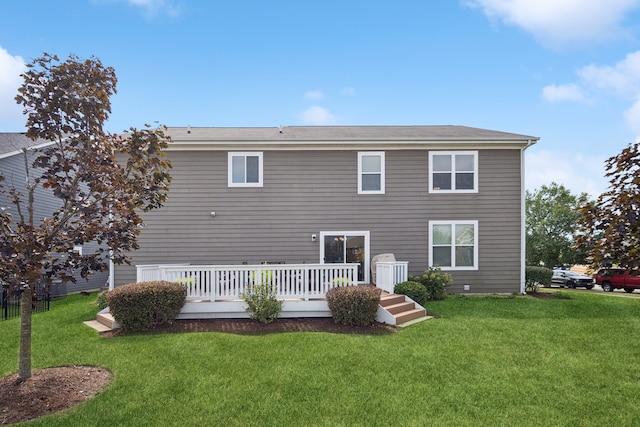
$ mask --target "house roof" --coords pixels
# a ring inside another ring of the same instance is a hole
[[[11,132],[13,133],[0,132],[0,158],[10,157],[20,152],[25,148],[40,146],[50,142],[43,140],[38,140],[34,141],[28,138],[25,133]]]
[[[296,148],[362,148],[368,146],[375,146],[389,148],[400,148],[424,146],[449,146],[464,147],[493,146],[504,149],[507,144],[516,147],[525,147],[538,141],[539,137],[461,126],[444,125],[446,126],[300,126],[243,128],[213,127],[169,127],[166,133],[175,141],[170,149],[223,149],[233,147],[257,148],[266,147],[287,149]]]

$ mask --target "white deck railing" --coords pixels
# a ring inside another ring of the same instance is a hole
[[[390,293],[393,293],[395,284],[404,282],[408,280],[408,262],[404,261],[394,261],[390,262],[380,262],[376,263],[376,286],[381,289]]]
[[[280,299],[305,299],[324,298],[329,289],[340,286],[357,285],[357,272],[358,264],[262,264],[258,265],[219,265],[203,266],[181,265],[137,265],[137,281],[164,280],[183,284],[187,289],[187,299],[209,301],[232,300],[240,299],[242,294],[254,283],[270,283],[276,287],[276,297]]]

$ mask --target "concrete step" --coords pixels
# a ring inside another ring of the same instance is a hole
[[[88,321],[82,322],[86,325],[99,332],[105,332],[110,331],[113,329],[101,323],[96,320],[90,320],[92,321]]]
[[[120,328],[120,326],[113,316],[110,313],[107,308],[97,314],[96,318],[96,322],[105,326],[110,330],[116,329]]]

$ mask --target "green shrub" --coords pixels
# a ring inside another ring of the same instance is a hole
[[[396,284],[394,288],[394,293],[403,295],[407,296],[420,305],[424,306],[427,300],[427,291],[425,287],[420,283],[415,281],[406,281],[401,283]]]
[[[375,322],[377,315],[377,311],[380,300],[381,289],[372,286],[344,286],[330,289],[326,295],[328,305],[335,323],[346,325],[364,326],[369,325]]]
[[[282,309],[283,301],[276,299],[276,287],[268,282],[261,282],[249,286],[247,292],[242,294],[241,297],[247,304],[246,310],[249,314],[250,318],[266,324],[271,322],[277,319]]]
[[[533,293],[537,292],[539,286],[549,286],[553,275],[553,271],[547,268],[535,266],[526,266],[525,271],[525,293]]]
[[[106,296],[108,291],[104,290],[98,293],[96,299],[96,306],[97,304],[99,310],[102,310],[108,306],[107,299],[106,301]]]
[[[153,324],[173,323],[186,301],[186,288],[179,284],[166,281],[150,281],[146,282],[132,283],[118,287],[107,293],[106,298],[111,314],[124,330],[140,331],[150,328]]]
[[[421,276],[413,276],[408,279],[421,283],[425,287],[427,294],[427,300],[433,301],[446,299],[446,289],[454,282],[450,274],[442,272],[439,266],[432,266],[425,270]]]

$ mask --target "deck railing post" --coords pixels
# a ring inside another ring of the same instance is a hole
[[[149,280],[152,275],[157,280],[177,281],[187,287],[187,298],[191,300],[206,300],[211,302],[225,300],[237,300],[246,290],[246,286],[252,283],[269,283],[276,287],[277,297],[281,299],[301,299],[305,301],[317,298],[323,298],[328,290],[334,287],[358,284],[358,264],[317,264],[219,265],[198,266],[185,264],[145,266],[138,266],[138,277]]]

